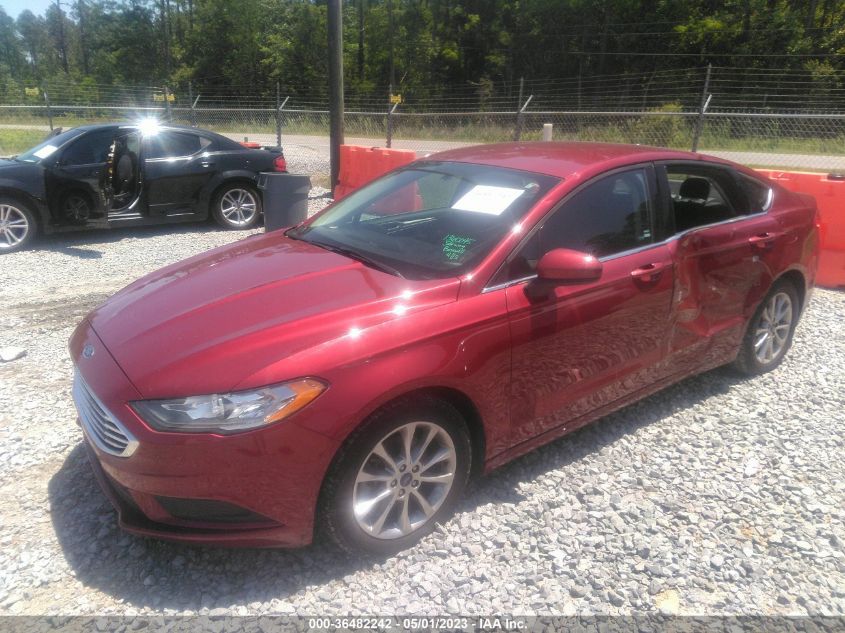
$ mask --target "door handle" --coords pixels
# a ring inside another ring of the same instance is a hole
[[[639,267],[631,272],[631,276],[634,280],[646,283],[650,283],[658,280],[662,274],[664,264],[659,262],[654,263],[650,263]]]
[[[748,238],[748,242],[752,245],[760,249],[766,249],[771,247],[776,239],[781,235],[781,233],[773,232],[765,232]]]
[[[204,161],[200,163],[202,167],[210,167],[215,166],[215,163],[214,162]]]

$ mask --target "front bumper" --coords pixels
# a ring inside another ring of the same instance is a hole
[[[89,325],[82,324],[71,339],[71,355],[82,378],[98,401],[137,443],[129,456],[118,456],[103,450],[102,442],[91,436],[90,425],[82,425],[93,470],[101,487],[118,512],[120,526],[131,533],[170,540],[213,545],[259,547],[289,547],[307,545],[312,539],[316,506],[322,479],[337,448],[337,442],[287,421],[263,429],[236,435],[162,433],[149,428],[126,403],[141,398]],[[90,345],[95,354],[83,358],[81,350]]]

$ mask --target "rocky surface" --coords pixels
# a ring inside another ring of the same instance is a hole
[[[796,333],[793,350],[778,371],[749,380],[723,368],[685,381],[514,462],[475,484],[455,516],[415,548],[383,561],[346,558],[323,543],[299,551],[202,549],[137,538],[121,532],[86,463],[70,396],[71,364],[65,347],[72,329],[85,313],[128,282],[163,265],[245,236],[206,225],[70,234],[43,240],[38,250],[2,256],[0,347],[23,347],[28,354],[0,367],[0,614],[343,614],[347,613],[432,614],[516,613],[568,614],[669,613],[694,614],[843,614],[845,610],[845,475],[843,417],[845,406],[845,293],[818,289]]]

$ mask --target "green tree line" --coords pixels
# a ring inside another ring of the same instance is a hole
[[[534,81],[700,67],[710,63],[743,68],[800,71],[822,83],[833,97],[840,93],[845,65],[845,2],[834,0],[346,0],[343,5],[346,92],[351,103],[367,104],[387,99],[388,89],[423,100],[481,101],[493,94],[512,97],[521,76]],[[19,102],[25,87],[51,85],[54,100],[78,99],[85,92],[114,96],[122,89],[127,98],[141,99],[140,86],[178,86],[180,101],[189,80],[196,93],[235,98],[244,95],[273,95],[278,81],[283,91],[303,103],[324,104],[326,95],[326,3],[318,0],[57,0],[40,16],[28,10],[12,17],[0,8],[0,101]]]

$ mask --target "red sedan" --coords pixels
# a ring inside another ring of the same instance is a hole
[[[323,532],[349,550],[392,552],[413,544],[449,514],[471,476],[480,474],[683,378],[730,362],[749,375],[769,371],[782,361],[813,286],[819,250],[814,199],[784,189],[744,167],[696,154],[626,145],[545,143],[479,146],[437,154],[386,175],[290,230],[255,236],[172,265],[134,282],[93,312],[75,331],[69,346],[76,369],[74,396],[96,474],[128,531],[172,540],[247,546],[299,546]]]

